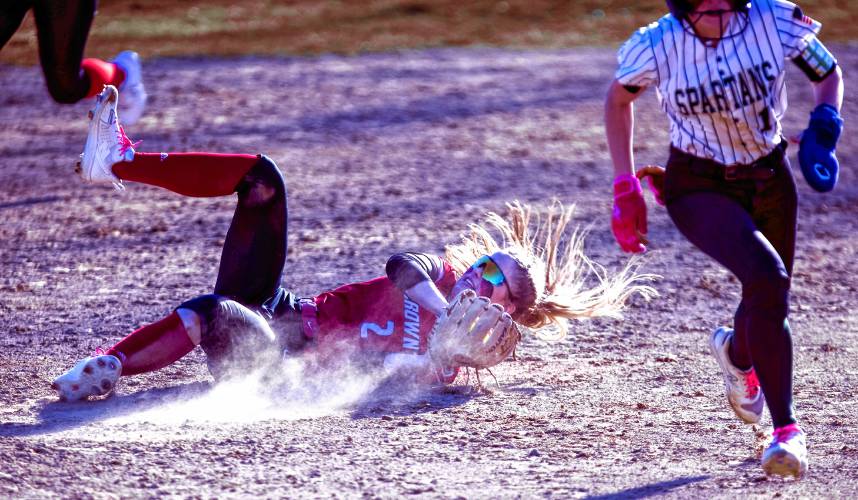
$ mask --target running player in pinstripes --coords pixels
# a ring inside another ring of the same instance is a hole
[[[97,5],[97,0],[17,0],[0,3],[0,49],[4,46],[20,26],[28,11],[32,11],[36,27],[39,49],[39,56],[49,93],[56,102],[63,104],[71,104],[100,93],[105,85],[116,85],[123,93],[123,120],[127,125],[136,122],[143,113],[147,98],[142,82],[141,67],[137,53],[132,51],[122,51],[110,62],[94,58],[83,58],[84,50]]]
[[[816,37],[821,25],[806,16],[797,5],[781,0],[667,0],[670,14],[637,31],[618,51],[619,67],[606,99],[605,116],[607,138],[615,172],[612,229],[623,251],[645,251],[646,211],[639,179],[651,174],[650,182],[658,202],[666,205],[670,217],[686,238],[737,276],[742,285],[742,300],[734,316],[734,328],[720,327],[714,333],[709,344],[723,372],[728,399],[739,418],[748,423],[758,423],[766,403],[774,425],[773,440],[762,456],[762,467],[769,474],[802,476],[808,467],[805,434],[798,426],[792,404],[793,353],[787,314],[796,235],[797,199],[780,120],[786,105],[784,78],[786,62],[792,60],[812,81],[816,105],[801,141],[799,159],[807,182],[818,191],[832,190],[837,179],[838,164],[834,151],[843,124],[839,114],[843,92],[842,75],[834,57]],[[664,111],[670,119],[671,148],[666,171],[660,167],[643,167],[635,176],[633,152],[633,101],[648,87],[655,87]]]

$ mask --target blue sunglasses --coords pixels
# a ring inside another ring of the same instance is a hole
[[[471,269],[476,270],[482,268],[482,273],[481,275],[482,279],[488,282],[494,286],[500,286],[506,279],[499,266],[488,256],[481,256],[471,267]]]

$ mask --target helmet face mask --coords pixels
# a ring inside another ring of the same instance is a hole
[[[729,0],[730,9],[709,9],[702,11],[695,11],[704,0],[665,0],[670,12],[682,25],[686,32],[700,39],[704,44],[714,46],[722,39],[734,36],[742,32],[749,22],[748,14],[751,4],[749,0]],[[716,36],[702,36],[695,27],[699,21],[705,17],[715,17],[719,17],[720,33]],[[742,26],[730,34],[726,35],[727,24],[724,19],[725,15],[737,15]]]
[[[666,0],[667,7],[672,15],[678,20],[688,20],[688,16],[701,4],[703,0]],[[732,8],[722,12],[747,12],[750,7],[750,0],[729,0]],[[710,13],[715,11],[706,11]]]

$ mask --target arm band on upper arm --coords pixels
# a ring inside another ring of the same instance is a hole
[[[792,60],[807,76],[811,81],[816,82],[824,80],[837,67],[837,61],[824,45],[814,37],[804,50]]]
[[[642,90],[642,87],[633,85],[623,85],[623,88],[629,92],[633,94],[636,94]]]

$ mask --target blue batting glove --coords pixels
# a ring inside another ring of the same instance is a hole
[[[843,121],[836,108],[828,104],[819,104],[811,114],[808,127],[803,133],[801,137],[798,156],[801,169],[806,180],[811,187],[820,192],[829,192],[835,187],[838,178],[839,164],[835,154],[835,148],[843,127]]]

